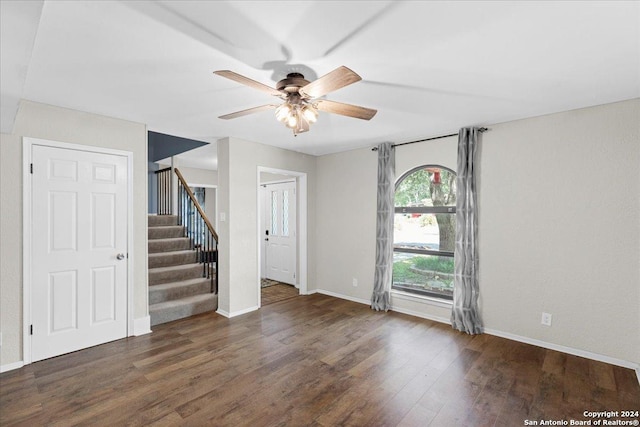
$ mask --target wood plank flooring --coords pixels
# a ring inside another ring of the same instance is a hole
[[[396,313],[377,313],[363,305],[318,294],[288,299],[232,319],[209,313],[154,327],[154,334],[129,338],[36,363],[0,375],[0,426],[57,426],[90,425],[224,426],[523,426],[525,420],[569,419],[584,420],[583,411],[640,409],[640,389],[634,371],[488,335],[469,336],[452,330],[449,326]]]
[[[278,283],[270,286],[261,288],[261,305],[263,306],[271,304],[291,298],[295,297],[299,295],[299,290],[292,285]]]

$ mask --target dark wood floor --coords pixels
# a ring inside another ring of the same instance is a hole
[[[295,286],[286,284],[279,283],[271,286],[261,288],[261,305],[263,306],[282,301],[295,297],[299,295],[299,291]]]
[[[583,411],[640,409],[640,389],[634,371],[487,335],[471,336],[453,331],[449,326],[395,313],[377,313],[363,305],[317,294],[298,297],[275,303],[249,314],[230,319],[211,313],[154,327],[154,334],[130,338],[36,363],[0,376],[0,426],[82,425],[309,426],[523,426],[525,420],[583,419]]]

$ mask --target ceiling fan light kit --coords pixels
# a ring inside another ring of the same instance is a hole
[[[294,136],[309,129],[309,125],[316,122],[318,114],[317,109],[310,104],[305,104],[301,103],[297,104],[293,104],[287,101],[275,109],[276,119],[284,124],[288,127],[293,130]]]
[[[220,70],[213,73],[221,76],[278,97],[285,101],[280,105],[270,104],[252,108],[220,116],[221,119],[231,119],[275,108],[276,119],[292,130],[294,136],[309,131],[310,125],[316,122],[320,111],[366,120],[370,120],[378,111],[358,106],[331,101],[317,99],[329,93],[361,80],[361,77],[347,67],[342,66],[312,82],[306,81],[301,73],[291,73],[277,83],[275,89],[271,87],[228,70]]]

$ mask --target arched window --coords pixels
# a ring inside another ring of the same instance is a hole
[[[439,165],[424,165],[408,171],[397,180],[395,196],[393,282],[392,289],[400,291],[449,300],[453,297],[454,256],[456,217],[456,176],[454,171]]]

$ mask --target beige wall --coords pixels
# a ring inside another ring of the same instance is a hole
[[[22,146],[21,137],[12,135],[0,134],[0,332],[2,332],[2,344],[0,356],[0,366],[22,360],[22,209]]]
[[[252,309],[258,305],[259,292],[258,231],[258,167],[264,167],[306,173],[308,181],[308,213],[307,218],[309,234],[306,244],[308,249],[308,288],[313,290],[315,274],[315,240],[312,233],[315,228],[316,210],[314,193],[315,181],[316,157],[235,138],[228,138],[218,142],[218,175],[219,183],[218,206],[221,243],[220,248],[220,282],[219,307],[221,311],[232,314]],[[220,221],[223,212],[226,216],[226,221]]]
[[[316,244],[317,285],[319,289],[365,301],[370,301],[375,263],[375,238],[377,171],[377,154],[369,149],[360,149],[319,157],[317,161],[318,176],[316,190],[317,214],[317,226],[315,230]],[[353,279],[358,280],[358,286],[353,288]]]
[[[598,354],[634,363],[640,363],[640,190],[640,100],[629,101],[490,126],[491,130],[483,135],[480,154],[479,195],[480,306],[485,327],[491,331]],[[371,297],[375,252],[375,206],[376,154],[365,149],[318,157],[316,253],[317,288],[367,302]],[[396,154],[396,176],[419,164],[436,163],[455,169],[456,137],[399,147]],[[451,311],[447,308],[391,298],[395,309],[428,317],[448,319]],[[553,326],[545,327],[540,324],[542,310],[553,314]],[[352,287],[352,278],[358,279],[358,287]]]
[[[210,170],[197,168],[193,168],[181,166],[178,159],[177,167],[184,177],[188,184],[194,184],[209,185],[216,186],[218,183],[218,174],[217,170]],[[169,167],[171,165],[161,165],[161,168],[165,167]]]
[[[640,361],[640,101],[640,99],[495,125],[483,137],[479,175],[479,237],[481,302],[483,319],[487,328],[634,362]],[[545,327],[540,324],[542,311],[553,314],[552,327]]]
[[[133,152],[133,172],[134,202],[134,246],[133,251],[134,271],[134,315],[135,319],[146,317],[148,313],[147,294],[147,174],[147,134],[145,125],[117,119],[26,101],[22,101],[16,118],[13,135],[2,135],[0,164],[1,168],[2,211],[0,247],[2,263],[0,269],[1,312],[0,316],[3,341],[0,366],[22,361],[22,159],[22,137],[26,136],[70,143],[102,147]]]

